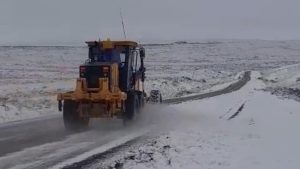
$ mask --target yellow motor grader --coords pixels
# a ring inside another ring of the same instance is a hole
[[[134,41],[112,41],[108,39],[104,41],[90,41],[86,42],[89,50],[88,59],[84,64],[80,65],[79,70],[79,78],[77,78],[75,90],[58,94],[57,98],[59,111],[63,111],[63,116],[65,128],[71,130],[76,130],[88,127],[90,117],[91,118],[117,118],[122,119],[125,123],[132,120],[144,105],[146,95],[144,89],[145,72],[146,70],[144,66],[145,51],[143,47]]]

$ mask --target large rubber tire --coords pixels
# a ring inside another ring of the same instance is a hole
[[[81,118],[79,115],[78,110],[77,112],[78,107],[78,103],[73,101],[67,100],[65,100],[63,106],[63,115],[64,125],[67,130],[74,131],[79,131],[85,129],[89,128],[88,127],[89,122],[89,118]]]
[[[137,114],[139,110],[139,100],[138,95],[134,92],[129,92],[127,95],[127,99],[125,103],[125,113],[124,111],[123,119],[124,125],[126,125],[130,122],[131,122],[135,119]]]

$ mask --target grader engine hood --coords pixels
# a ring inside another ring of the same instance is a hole
[[[119,75],[118,64],[114,63],[112,64],[101,63],[97,64],[89,65],[84,65],[80,66],[80,76],[77,80],[75,90],[70,92],[64,93],[58,95],[58,100],[71,100],[84,103],[85,102],[112,103],[117,101],[120,102],[125,101],[127,97],[126,93],[122,92],[119,87]]]
[[[112,72],[111,65],[109,64],[102,64],[98,63],[100,64],[88,65],[81,65],[79,69],[79,74],[80,78],[86,78],[87,88],[99,88],[99,78],[108,78],[109,83],[109,87],[111,84],[112,76],[111,78]],[[115,78],[117,78],[116,76]]]

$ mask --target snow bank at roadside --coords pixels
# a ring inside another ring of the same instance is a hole
[[[262,80],[266,83],[268,87],[275,87],[273,88],[279,87],[298,88],[300,88],[300,64],[292,64],[294,65],[285,66],[277,69],[273,69],[268,71],[264,71]]]
[[[300,64],[292,64],[294,65],[285,66],[277,69],[273,69],[268,71],[263,72],[263,76],[261,79],[266,85],[267,86],[265,90],[270,92],[275,95],[285,98],[293,99],[299,101],[300,101]]]

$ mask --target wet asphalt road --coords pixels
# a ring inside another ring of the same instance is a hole
[[[101,120],[99,119],[91,121],[91,126],[89,130],[74,133],[66,131],[64,127],[61,115],[54,116],[21,122],[5,124],[0,126],[0,168],[28,168],[32,169],[47,168],[51,167],[68,159],[73,158],[79,155],[105,145],[116,140],[121,139],[131,134],[135,133],[140,129],[129,127],[123,127],[121,120]]]
[[[0,125],[0,157],[10,153],[22,150],[22,149],[40,145],[46,143],[58,141],[62,139],[72,133],[65,131],[61,114],[53,116],[31,120],[17,122],[7,123],[9,124]]]

